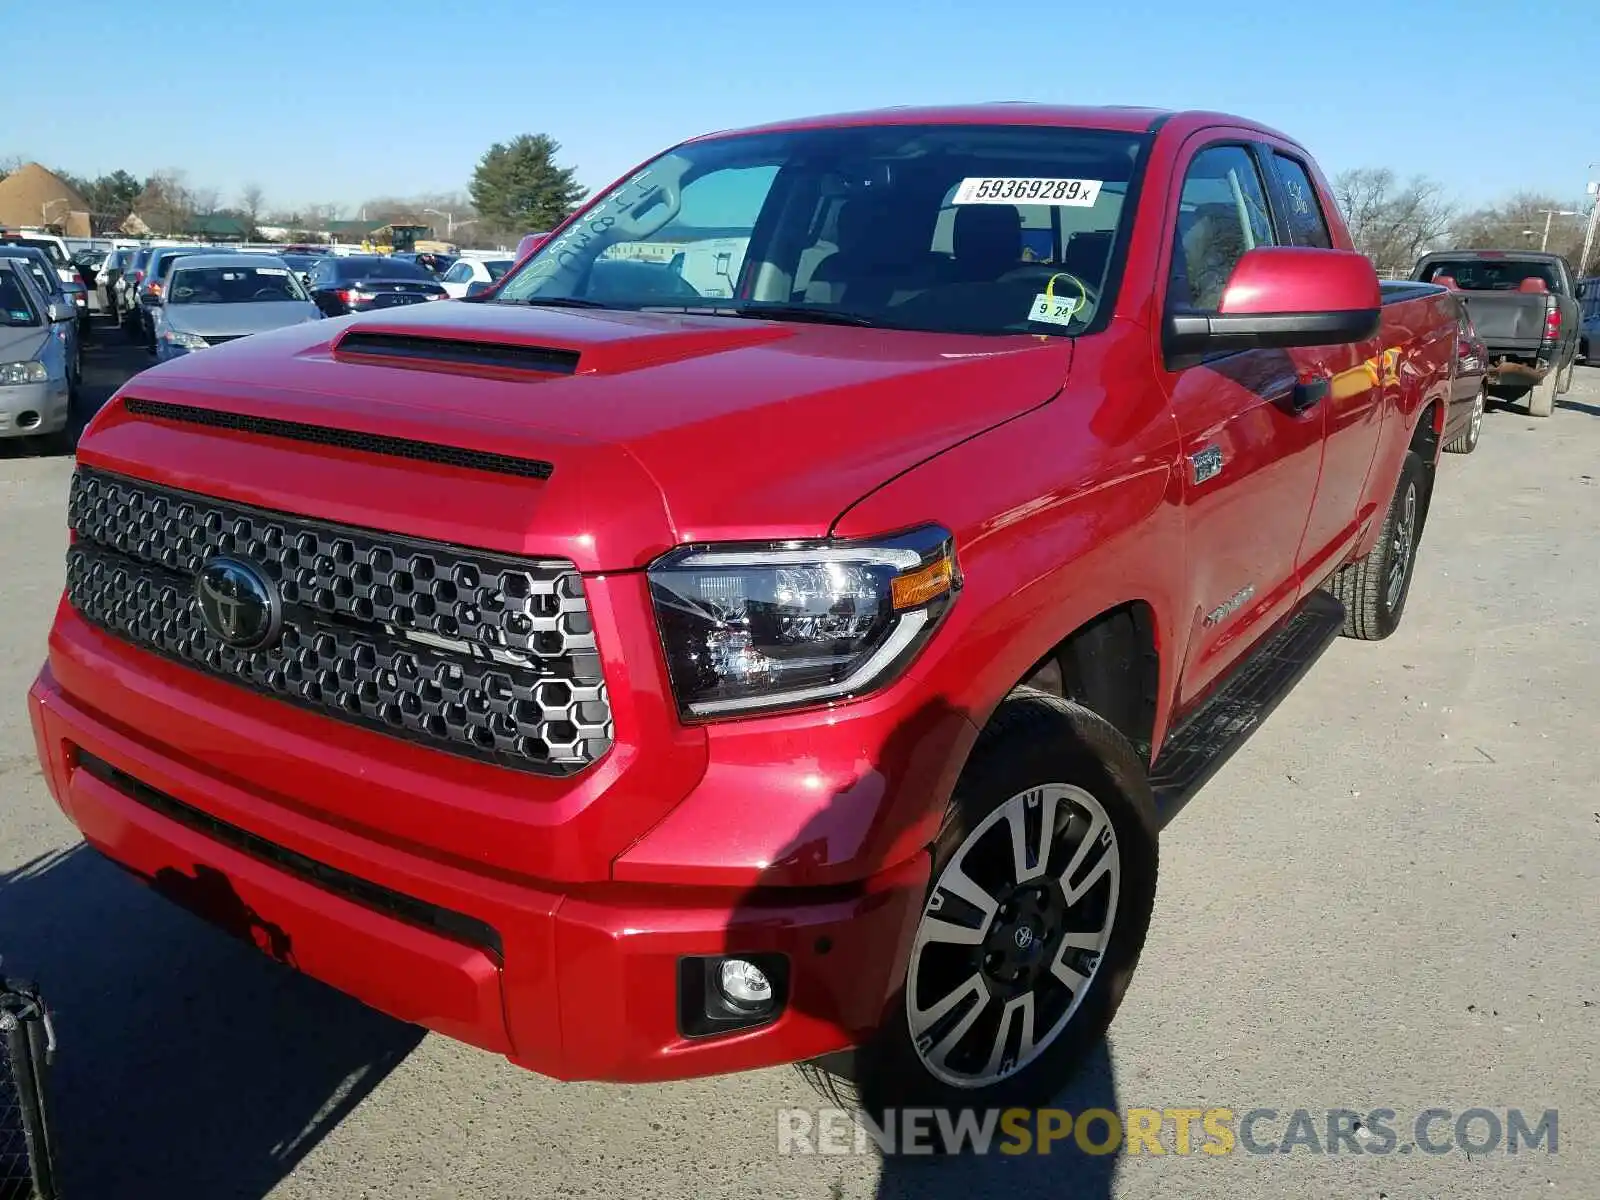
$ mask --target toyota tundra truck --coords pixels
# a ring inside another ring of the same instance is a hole
[[[857,113],[687,139],[605,188],[480,298],[365,313],[261,334],[140,372],[89,423],[71,480],[64,592],[28,707],[53,795],[89,844],[164,894],[373,1007],[562,1079],[661,1080],[817,1061],[847,1075],[870,1105],[1037,1103],[1050,1096],[1112,1019],[1139,959],[1156,892],[1159,834],[1336,636],[1383,640],[1401,620],[1429,507],[1456,355],[1456,301],[1433,283],[1383,283],[1351,243],[1321,171],[1297,142],[1227,115],[999,104]],[[708,297],[644,244],[690,243],[738,238],[731,287]]]

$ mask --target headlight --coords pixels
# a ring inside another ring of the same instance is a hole
[[[48,381],[48,372],[43,363],[35,361],[0,364],[0,385],[18,385]]]
[[[668,553],[648,570],[650,589],[676,698],[685,717],[707,718],[810,704],[855,696],[886,684],[935,630],[961,584],[950,533],[929,526],[902,536],[868,542],[816,542],[688,547]]]
[[[171,346],[194,350],[207,348],[207,344],[204,338],[196,334],[180,330],[166,329],[160,334],[161,338]]]

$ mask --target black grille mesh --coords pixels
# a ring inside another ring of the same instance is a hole
[[[81,467],[72,481],[68,520],[79,538],[68,551],[67,590],[71,604],[91,622],[129,641],[254,688],[372,728],[513,768],[558,773],[577,769],[605,754],[612,741],[611,715],[581,580],[570,561],[517,559],[300,519],[196,496]],[[229,646],[203,623],[195,593],[195,574],[216,553],[254,563],[283,601],[283,633],[276,643],[249,651]]]

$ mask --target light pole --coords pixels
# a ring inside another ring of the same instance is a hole
[[[1577,269],[1580,278],[1584,275],[1600,221],[1600,184],[1592,180],[1588,185],[1588,192],[1591,198],[1591,207],[1579,263]],[[1592,174],[1593,170],[1600,162],[1589,162],[1585,169]]]
[[[455,225],[453,213],[443,211],[429,208],[425,208],[421,211],[426,215],[438,215],[445,216],[447,221],[446,240],[452,240]]]
[[[1547,251],[1552,219],[1556,215],[1568,216],[1582,215],[1574,210],[1539,210],[1546,218],[1541,244],[1541,252]]]

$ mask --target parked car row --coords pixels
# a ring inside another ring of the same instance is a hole
[[[80,371],[76,307],[41,286],[31,261],[16,255],[0,255],[0,441],[18,438],[37,440],[52,452],[65,447],[60,444],[70,439],[71,397]]]

